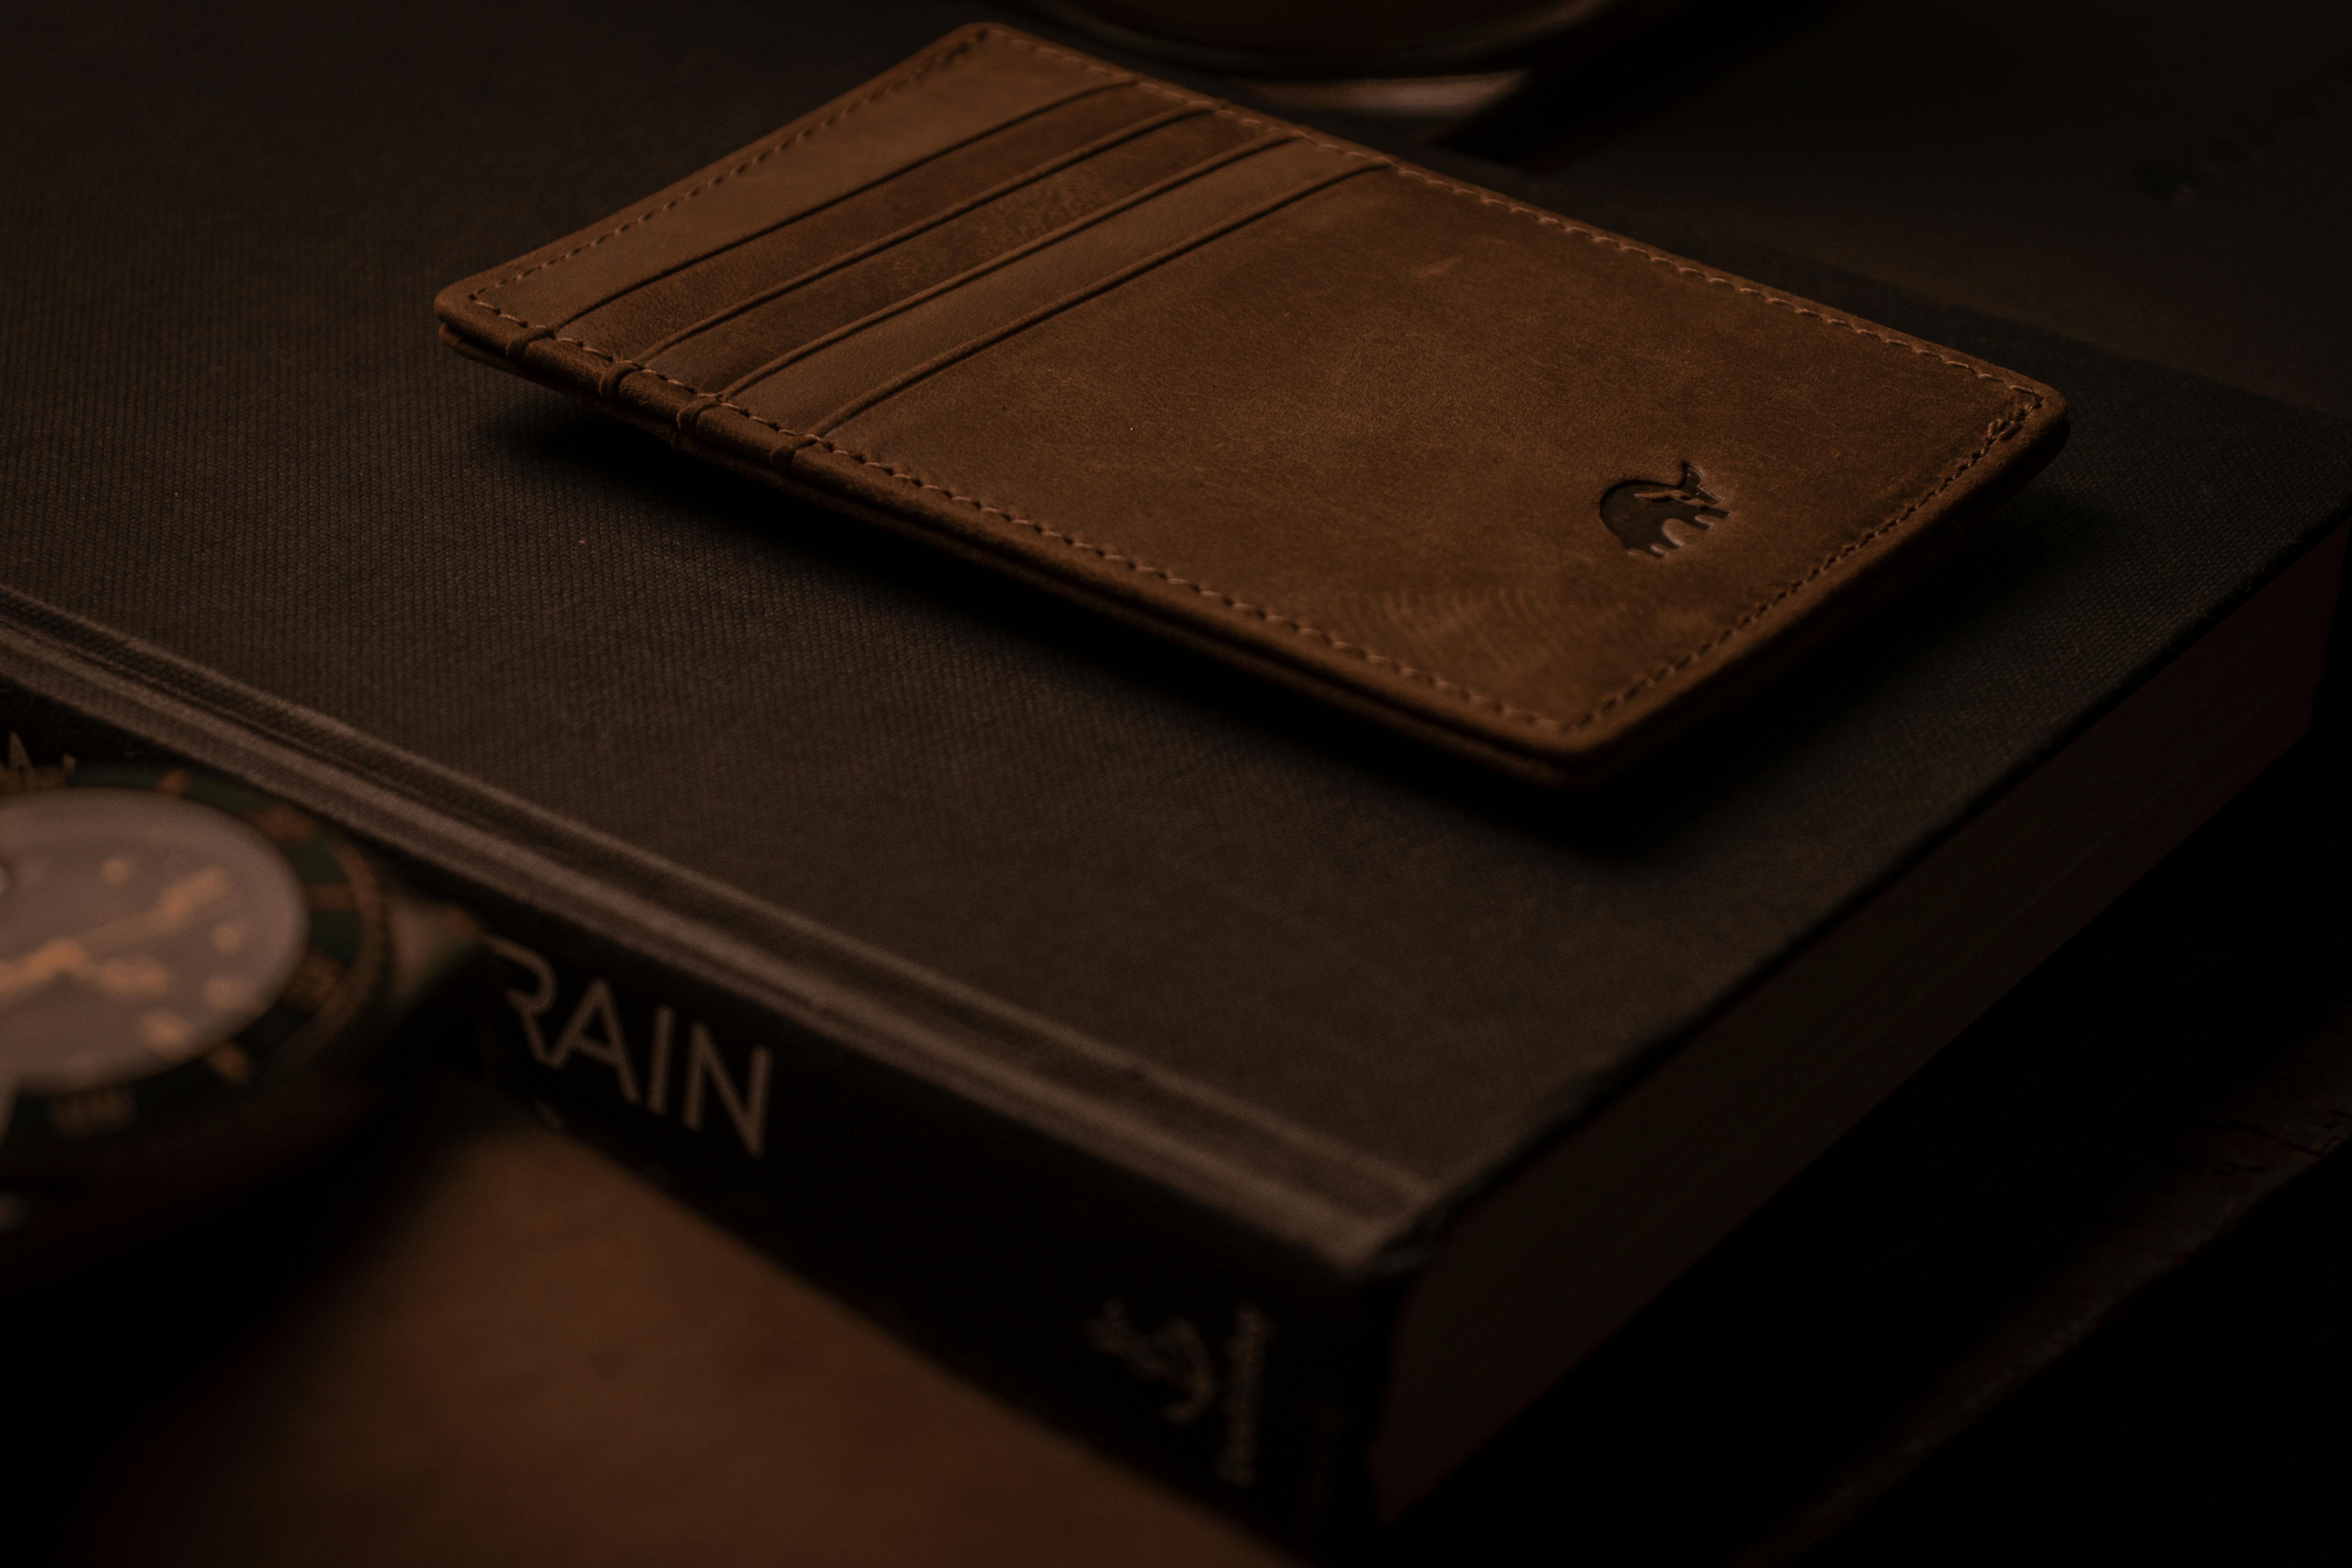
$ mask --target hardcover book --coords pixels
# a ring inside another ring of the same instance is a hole
[[[342,824],[483,915],[507,954],[500,1080],[971,1375],[1291,1541],[1332,1543],[1409,1507],[2283,750],[2306,727],[2340,574],[2352,433],[2325,416],[1696,233],[1674,249],[2065,390],[2071,445],[1939,569],[1753,697],[1593,789],[1565,795],[1513,782],[988,572],[757,487],[435,346],[417,303],[488,257],[518,254],[843,93],[941,30],[938,11],[839,28],[714,8],[646,26],[535,26],[530,71],[447,49],[474,16],[222,17],[232,92],[182,72],[169,29],[100,50],[58,16],[12,104],[7,316],[9,520],[0,556],[0,719],[32,759],[158,751],[237,774]],[[646,92],[649,59],[696,72],[695,93]],[[71,109],[100,93],[126,107],[97,131]],[[357,78],[287,63],[366,58]]]

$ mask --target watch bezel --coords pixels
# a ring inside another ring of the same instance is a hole
[[[390,963],[383,883],[354,847],[298,808],[251,787],[181,766],[84,766],[53,782],[58,789],[102,788],[165,795],[215,809],[241,822],[270,844],[300,889],[307,917],[302,951],[288,979],[266,1007],[228,1037],[177,1062],[112,1081],[50,1090],[19,1087],[0,1122],[0,1180],[71,1174],[83,1167],[113,1163],[131,1148],[162,1145],[266,1098],[323,1064],[383,985]]]

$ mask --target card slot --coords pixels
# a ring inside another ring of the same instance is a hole
[[[763,300],[724,313],[699,332],[678,334],[658,353],[636,356],[647,367],[686,384],[721,390],[978,277],[1168,187],[1277,139],[1230,114],[1176,115],[1150,131],[1002,193],[891,247],[877,249],[788,289],[772,288]]]
[[[1114,84],[992,132],[840,199],[652,276],[568,324],[566,331],[625,360],[646,360],[764,300],[908,240],[989,201],[1171,122],[1205,114],[1213,106],[1204,102],[1171,104],[1165,96]]]
[[[727,305],[646,348],[630,355],[647,362],[737,317],[891,248],[919,237],[970,212],[1170,125],[1211,113],[1215,106],[1202,102],[1178,106],[1118,127],[1078,147],[1072,148],[898,229],[815,264],[793,276]]]
[[[840,102],[763,143],[753,144],[720,171],[693,184],[675,186],[602,234],[478,289],[478,300],[514,318],[571,325],[685,266],[823,211],[1064,107],[1118,91],[1154,100],[1145,113],[1165,106],[1169,95],[1138,89],[1133,75],[1019,45],[1003,35],[979,34],[914,64],[859,97]],[[999,179],[1007,170],[995,169],[962,184],[954,196]],[[953,91],[904,90],[937,79],[943,85],[952,77]],[[823,156],[801,155],[801,144],[822,142]],[[684,321],[677,321],[639,340],[651,342]],[[1105,128],[1097,125],[1075,138],[1088,141]]]
[[[931,373],[1076,303],[1354,174],[1385,166],[1384,161],[1277,132],[1261,137],[939,287],[787,353],[740,377],[719,395],[759,418],[800,431],[820,431]]]
[[[963,341],[858,395],[811,423],[810,434],[824,434],[928,377],[1079,304],[1118,288],[1177,258],[1354,175],[1380,166],[1370,161],[1329,171],[1265,199],[1244,210],[1186,236],[1010,321]]]

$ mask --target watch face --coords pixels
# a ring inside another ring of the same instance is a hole
[[[385,931],[379,891],[365,861],[297,810],[243,786],[180,771],[123,769],[0,798],[0,1176],[45,1178],[102,1163],[156,1155],[158,1136],[190,1131],[259,1101],[327,1051],[338,1050],[385,974]]]
[[[275,845],[235,816],[173,796],[136,790],[92,788],[52,791],[0,805],[0,1073],[19,1093],[56,1091],[131,1080],[178,1065],[224,1044],[261,1014],[289,980],[307,946],[309,913],[300,883]]]

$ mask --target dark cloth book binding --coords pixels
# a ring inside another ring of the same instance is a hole
[[[420,342],[415,303],[449,277],[589,216],[539,208],[582,93],[609,82],[641,166],[600,142],[603,211],[667,178],[718,94],[741,93],[743,138],[839,92],[938,28],[857,48],[749,50],[684,103],[621,93],[645,62],[610,36],[551,35],[557,65],[478,94],[428,26],[370,43],[383,68],[304,136],[271,94],[191,98],[161,42],[104,58],[144,85],[98,142],[41,107],[82,81],[72,52],[27,78],[19,211],[0,248],[28,304],[5,327],[16,364],[0,447],[17,479],[0,606],[0,718],[33,758],[161,752],[241,775],[344,825],[485,917],[508,957],[502,1081],[973,1376],[1292,1541],[1337,1542],[1408,1507],[2275,756],[2306,726],[2340,574],[2352,432],[2320,416],[1703,236],[1658,236],[1679,250],[2064,388],[2072,444],[1943,567],[1761,693],[1594,790],[1569,797],[1502,780],[946,557],[786,502]],[[405,173],[333,224],[306,193],[394,144]],[[243,198],[236,258],[173,247]],[[332,353],[281,356],[289,287]],[[176,258],[167,286],[114,222],[126,210]],[[156,342],[194,344],[204,375],[148,377]],[[263,198],[233,183],[245,151],[286,165]],[[485,188],[464,106],[509,152]],[[95,159],[113,208],[82,195]]]

